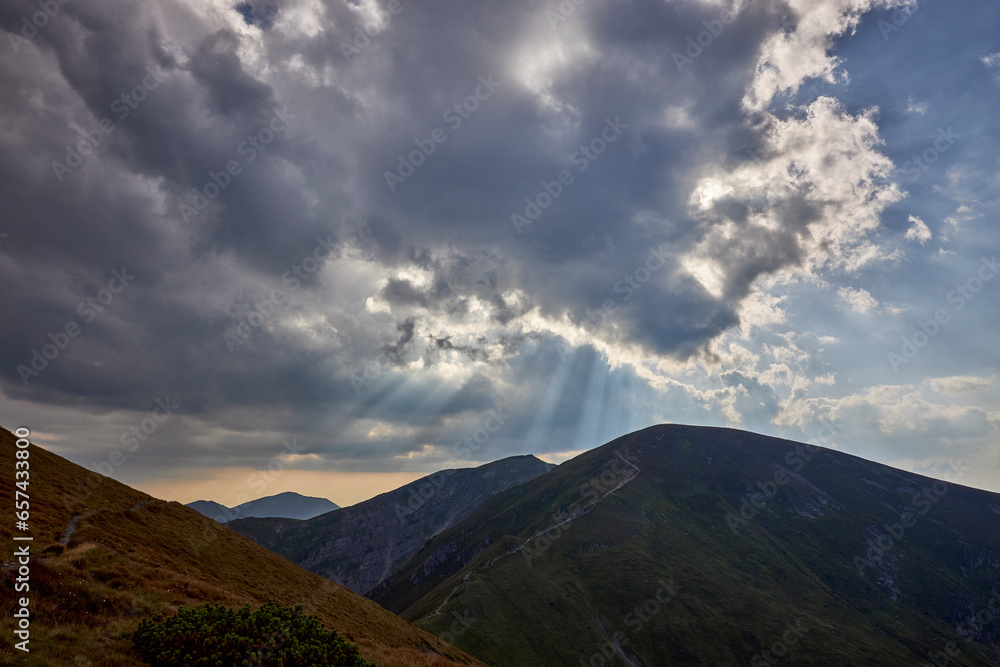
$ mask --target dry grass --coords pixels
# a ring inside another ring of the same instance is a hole
[[[31,445],[31,522],[33,534],[31,572],[32,627],[31,654],[17,656],[19,665],[134,666],[137,662],[128,637],[140,619],[158,612],[170,613],[180,606],[215,602],[237,607],[247,603],[256,606],[270,599],[282,605],[303,604],[306,610],[359,645],[362,655],[382,667],[421,665],[483,664],[343,587],[304,570],[180,504],[158,500],[108,478],[101,477],[37,447]],[[13,508],[14,435],[0,428],[0,507]],[[11,520],[0,522],[0,549],[5,565],[0,571],[0,588],[13,590]],[[0,662],[15,653],[8,644],[12,631],[4,630],[0,645]],[[0,613],[10,620],[14,601],[6,595],[0,602]],[[65,545],[60,541],[72,518],[78,517],[76,530]]]

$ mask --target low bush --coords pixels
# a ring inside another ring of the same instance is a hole
[[[132,638],[136,650],[148,662],[158,667],[373,667],[362,659],[356,646],[332,631],[326,630],[316,617],[303,613],[301,606],[286,608],[268,602],[253,612],[248,605],[238,611],[212,604],[196,608],[180,608],[174,616],[164,617],[160,615],[141,621]]]

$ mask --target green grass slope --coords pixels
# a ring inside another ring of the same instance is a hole
[[[492,499],[460,523],[431,540],[402,570],[369,595],[379,603],[492,665],[832,665],[1000,664],[1000,499],[998,495],[906,473],[831,450],[810,450],[797,443],[734,430],[668,425],[635,432],[567,462],[548,474]]]
[[[13,530],[15,438],[10,432],[0,428],[0,504],[8,514],[0,524],[0,591],[0,612],[4,619],[0,648],[0,664],[38,665],[111,666],[141,664],[127,639],[140,620],[156,613],[171,613],[179,607],[215,602],[234,607],[258,606],[270,599],[283,606],[298,605],[358,645],[364,657],[380,666],[482,664],[344,587],[304,570],[179,503],[162,501],[115,481],[93,473],[34,445],[30,446],[30,526],[32,559],[30,564],[31,636],[28,655],[14,649],[12,621],[16,595],[12,592],[18,572],[13,551],[24,542],[13,542]]]

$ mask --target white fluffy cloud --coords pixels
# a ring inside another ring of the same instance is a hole
[[[932,238],[932,234],[926,223],[917,216],[911,215],[908,220],[912,225],[907,231],[905,236],[907,240],[911,240],[919,243],[923,245]]]
[[[847,287],[843,287],[838,290],[838,294],[851,308],[855,312],[865,315],[877,311],[880,307],[879,303],[867,290],[861,289],[854,289]]]

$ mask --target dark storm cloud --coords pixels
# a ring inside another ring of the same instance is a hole
[[[415,324],[414,318],[410,318],[397,325],[397,331],[399,335],[399,339],[393,344],[384,346],[382,351],[398,364],[401,356],[407,350],[407,345],[413,339]]]
[[[244,70],[241,61],[235,51],[239,43],[239,37],[228,30],[221,30],[210,36],[197,47],[197,51],[191,56],[188,68],[194,79],[209,96],[209,109],[216,114],[230,118],[241,116],[247,110],[255,110],[272,103],[270,87],[260,82]]]
[[[63,145],[77,136],[52,116],[36,120],[62,136],[32,148],[43,159],[6,191],[22,261],[41,245],[47,258],[60,255],[89,275],[89,285],[78,285],[46,317],[18,326],[4,352],[5,377],[48,332],[74,315],[65,305],[99,285],[99,275],[124,262],[143,275],[116,306],[117,337],[100,321],[85,334],[102,366],[80,361],[106,402],[157,376],[176,383],[212,387],[241,403],[253,400],[254,389],[230,387],[226,378],[247,368],[219,350],[225,318],[167,291],[164,274],[184,271],[184,264],[229,256],[233,269],[280,271],[311,233],[332,230],[358,242],[388,267],[404,265],[448,239],[456,266],[475,261],[480,247],[497,247],[484,271],[418,290],[394,278],[381,291],[389,302],[436,309],[446,288],[460,310],[463,294],[475,294],[491,305],[492,320],[506,326],[530,307],[567,311],[580,322],[646,245],[669,238],[661,229],[636,240],[623,231],[642,207],[667,208],[679,219],[686,214],[673,195],[684,188],[683,172],[707,149],[704,129],[663,127],[656,115],[672,104],[693,104],[688,113],[739,126],[738,98],[753,69],[747,64],[766,27],[759,12],[728,28],[726,39],[697,63],[709,69],[716,58],[733,57],[709,92],[697,76],[676,71],[672,54],[708,15],[699,10],[631,9],[617,2],[583,16],[576,27],[595,53],[616,53],[614,59],[581,55],[541,78],[559,106],[573,110],[567,121],[516,80],[518,54],[529,64],[548,46],[547,26],[538,4],[404,9],[349,63],[341,47],[366,20],[350,20],[339,2],[326,7],[335,20],[310,40],[282,39],[273,30],[256,38],[204,26],[180,48],[167,48],[163,22],[129,3],[88,8],[69,6],[35,45],[56,58],[60,95],[78,95],[90,116],[72,111],[83,129],[107,115],[110,102],[142,80],[148,66],[159,68],[165,80],[107,138],[101,152],[59,183],[38,166],[62,157]],[[730,306],[649,288],[648,307],[622,308],[620,330],[658,351],[676,352],[709,339],[733,321]],[[522,237],[509,224],[510,215],[564,168],[602,131],[610,117],[630,126]],[[181,204],[194,207],[213,174],[219,174],[266,122],[267,110],[288,106],[296,116],[289,130],[244,165],[206,210],[190,217],[191,237],[176,232]],[[264,80],[243,61],[257,47],[331,67],[338,81],[319,93]],[[450,138],[394,193],[385,188],[384,173],[439,126]],[[271,358],[280,343],[261,332],[254,370],[271,387],[271,372],[290,375],[310,362]],[[155,213],[137,188],[129,193],[111,178],[130,171],[155,180],[166,205]],[[566,239],[605,234],[618,231],[606,267],[583,262],[587,249]],[[62,359],[37,383],[53,392],[64,381],[81,390]],[[28,313],[49,301],[30,287],[16,292],[14,307]],[[483,89],[482,81],[495,82],[475,112],[448,112]],[[294,395],[306,401],[323,386],[306,371]],[[341,207],[362,211],[363,227],[345,228]],[[71,213],[75,223],[54,244],[48,231]],[[530,295],[526,304],[509,304],[503,292],[518,288]],[[101,36],[82,41],[70,38],[73,28]],[[172,250],[186,242],[193,253],[186,260]],[[185,8],[168,6],[167,13],[192,19]],[[384,347],[398,357],[406,340]],[[12,31],[16,11],[8,10],[4,24]],[[360,84],[368,76],[379,82],[378,89]],[[626,76],[640,64],[647,77]],[[118,370],[134,368],[125,381]],[[189,326],[162,326],[164,319]]]

